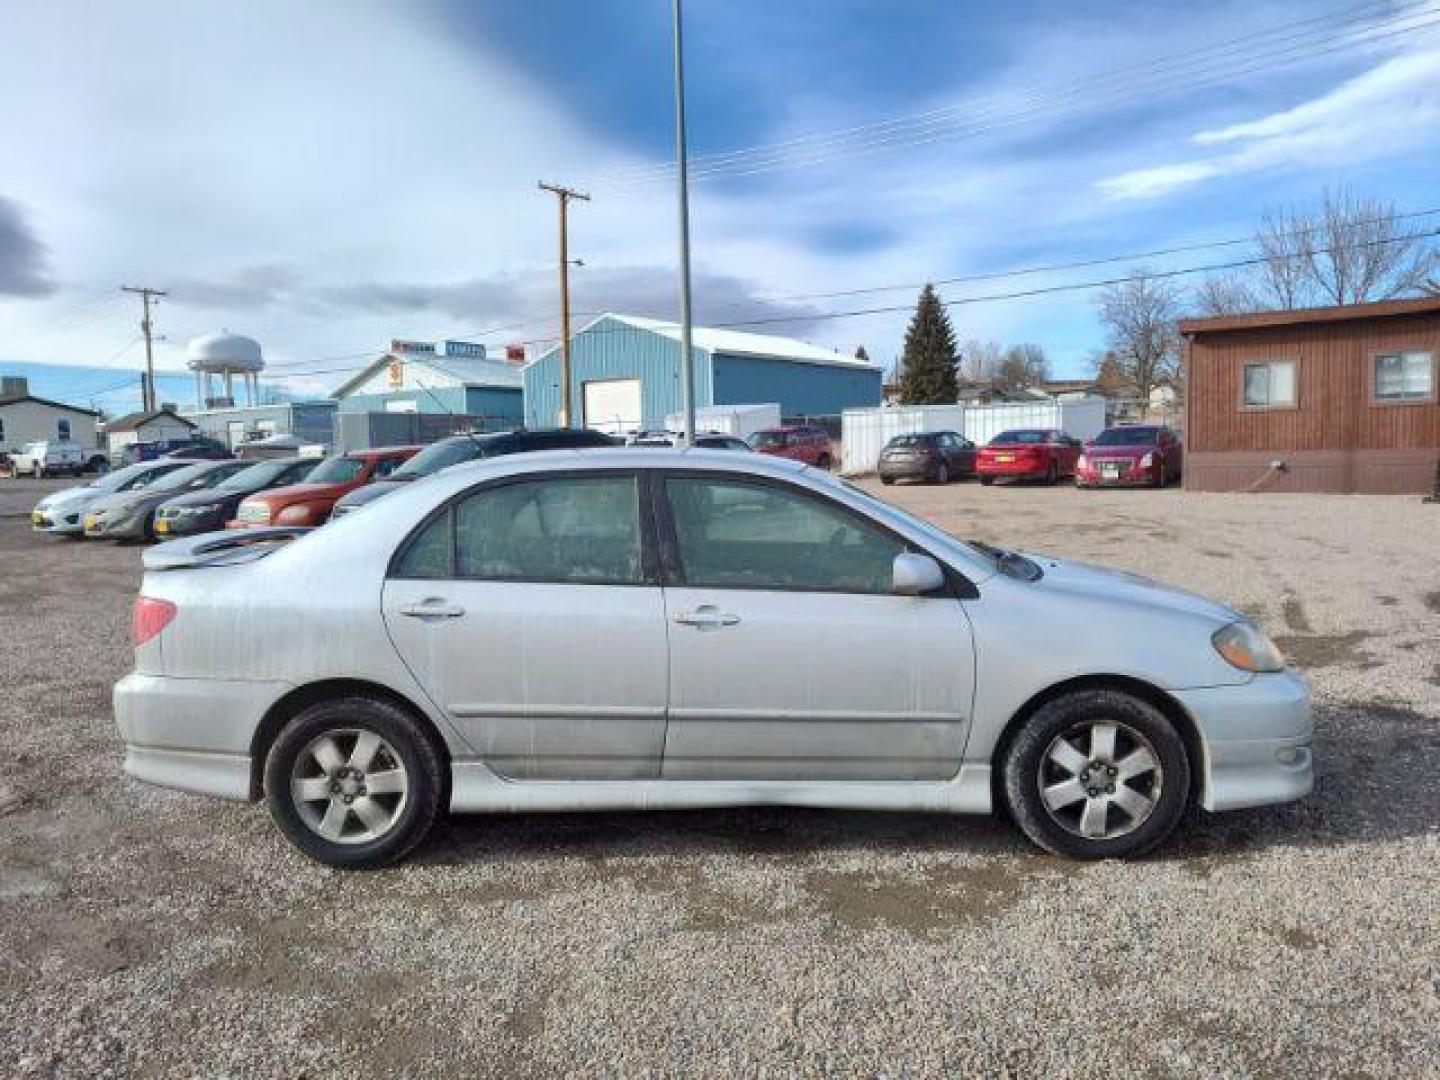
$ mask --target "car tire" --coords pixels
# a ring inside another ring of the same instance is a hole
[[[979,480],[982,486],[991,486],[994,481],[994,477],[989,475],[980,475]]]
[[[1058,464],[1052,459],[1049,463],[1047,467],[1044,479],[1045,484],[1049,486],[1054,486],[1058,484],[1059,476]]]
[[[1185,744],[1165,713],[1138,697],[1117,690],[1095,689],[1067,693],[1042,705],[1010,742],[1000,766],[1005,803],[1014,821],[1031,841],[1054,854],[1081,859],[1137,857],[1151,851],[1174,831],[1188,805],[1191,771]]]
[[[816,466],[822,470],[829,471],[832,466],[832,458],[827,454],[822,454],[817,461]]]
[[[935,483],[942,486],[948,484],[950,480],[950,474],[948,466],[945,462],[941,462],[937,467],[935,477]]]
[[[889,487],[895,483],[895,478],[891,476],[882,476],[880,478],[882,484]]]
[[[314,860],[341,869],[368,869],[388,865],[401,859],[425,838],[439,813],[443,782],[441,756],[411,714],[393,704],[366,697],[348,697],[318,703],[299,712],[281,731],[267,754],[264,778],[265,796],[272,820],[289,841]],[[369,792],[366,782],[385,775],[385,792]],[[302,798],[302,792],[329,787],[314,799]]]

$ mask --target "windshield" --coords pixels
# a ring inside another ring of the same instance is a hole
[[[751,439],[751,445],[757,448],[772,447],[783,447],[788,441],[786,432],[772,431],[762,431],[754,434]]]
[[[1136,427],[1111,428],[1101,432],[1093,441],[1092,445],[1102,446],[1155,445],[1160,429],[1153,427]]]
[[[390,480],[407,480],[431,475],[447,467],[484,456],[485,444],[482,439],[464,436],[454,439],[448,439],[435,443],[418,453],[390,476]]]
[[[340,484],[347,483],[357,478],[365,467],[362,459],[342,456],[334,456],[325,459],[306,479],[306,483],[329,484]]]
[[[1049,431],[1036,429],[1023,429],[1003,432],[993,438],[990,445],[1034,445],[1047,443]]]
[[[150,471],[150,466],[141,464],[129,466],[113,471],[95,479],[87,486],[102,491],[118,491],[130,485],[130,483]]]
[[[213,463],[205,462],[183,467],[163,476],[148,486],[155,491],[181,489],[189,486],[195,482],[206,478],[208,474],[215,471]],[[202,486],[208,487],[212,485],[208,483]]]
[[[275,460],[257,463],[235,473],[216,486],[219,491],[246,491],[262,489],[274,485],[294,467],[295,463],[289,460]]]

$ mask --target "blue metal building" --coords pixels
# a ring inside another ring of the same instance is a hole
[[[487,359],[484,346],[466,342],[432,343],[394,340],[389,351],[373,361],[333,392],[341,414],[378,412],[401,413],[440,413],[473,418],[476,426],[499,430],[521,425],[523,414],[523,378],[519,364]]]
[[[694,327],[692,356],[697,406],[778,403],[783,418],[837,416],[844,409],[879,405],[881,398],[882,369],[834,351],[789,338]],[[572,337],[572,424],[615,432],[664,427],[665,416],[682,410],[679,324],[605,313]],[[524,368],[525,422],[528,427],[555,426],[561,408],[559,346]]]

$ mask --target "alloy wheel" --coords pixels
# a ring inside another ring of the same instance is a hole
[[[1042,754],[1038,778],[1042,804],[1050,818],[1065,831],[1088,840],[1108,840],[1125,836],[1141,826],[1152,814],[1162,793],[1163,775],[1159,756],[1147,737],[1128,725],[1110,719],[1083,723],[1056,737]]]
[[[356,844],[373,842],[388,834],[405,811],[410,780],[399,754],[389,743],[372,731],[354,728],[329,729],[310,741],[296,758],[291,774],[290,789],[294,806],[304,824],[323,839],[340,844]]]

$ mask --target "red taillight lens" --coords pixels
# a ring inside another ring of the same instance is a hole
[[[173,619],[179,610],[173,602],[139,595],[135,603],[132,616],[132,634],[133,644],[137,647],[142,646],[161,632]]]

